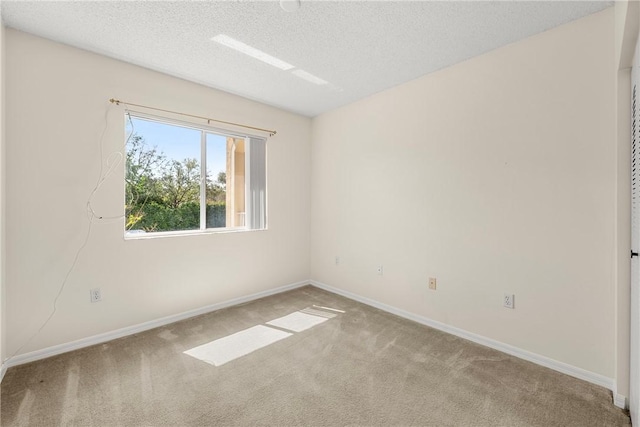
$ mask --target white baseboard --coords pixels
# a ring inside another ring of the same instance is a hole
[[[616,407],[626,408],[626,398],[616,392],[614,379],[610,378],[540,355],[452,326],[346,291],[328,285],[314,280],[306,280],[295,283],[218,303],[170,316],[104,333],[74,341],[19,355],[6,360],[0,367],[0,383],[8,368],[109,341],[162,326],[182,320],[287,291],[310,284],[316,287],[345,297],[419,323],[503,352],[574,377],[612,390]]]
[[[319,288],[348,298],[399,316],[416,322],[500,351],[574,377],[606,388],[612,391],[615,399],[624,401],[624,397],[616,393],[614,379],[595,373],[537,354],[452,326],[370,299],[350,292],[339,289],[311,279],[311,284]]]
[[[625,396],[617,393],[614,390],[613,395],[613,402],[615,406],[620,408],[623,409],[627,409],[627,400]]]
[[[62,344],[19,355],[8,359],[2,366],[1,376],[8,368],[90,346],[148,330],[189,318],[258,299],[287,291],[310,284],[309,280],[306,280],[245,296],[210,305],[196,309],[131,326]]]

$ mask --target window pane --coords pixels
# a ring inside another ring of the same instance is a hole
[[[227,157],[226,150],[227,144],[226,142],[227,138],[223,136],[212,134],[206,134],[206,201],[207,205],[206,214],[206,228],[217,228],[226,227],[226,198],[227,170],[226,163]]]
[[[131,121],[127,120],[127,134],[131,133],[126,146],[126,190],[125,211],[126,217],[125,228],[129,234],[137,233],[199,229],[200,207],[200,151],[201,131],[132,117]]]
[[[228,137],[214,134],[207,134],[206,143],[207,159],[207,184],[206,188],[207,214],[206,228],[218,228],[222,227],[235,228],[245,226],[245,154],[244,139]]]

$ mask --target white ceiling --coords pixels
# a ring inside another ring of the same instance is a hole
[[[113,1],[74,1],[40,2],[3,0],[0,4],[4,21],[7,26],[230,92],[308,116],[314,116],[426,74],[609,7],[613,1],[473,1],[469,2],[401,1],[303,1],[296,12],[285,12],[276,1],[207,1],[203,2]],[[329,82],[323,86],[298,78],[292,70],[284,71],[212,41],[218,34],[225,34]]]

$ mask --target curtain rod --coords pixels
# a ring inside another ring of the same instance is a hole
[[[112,98],[108,101],[117,105],[123,104],[127,106],[133,106],[174,114],[205,120],[207,120],[207,123],[216,122],[240,127],[255,130],[269,133],[269,136],[274,136],[277,132],[276,130],[272,130],[255,127],[232,122],[214,119],[206,117],[200,116],[184,113],[143,105],[126,102],[116,99]]]

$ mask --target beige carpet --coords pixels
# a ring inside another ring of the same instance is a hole
[[[608,390],[406,320],[309,286],[85,349],[9,369],[1,386],[1,420],[3,426],[25,425],[44,426],[69,425],[83,426],[242,425],[304,426],[331,425],[513,426],[629,426],[629,416],[613,405]],[[286,332],[275,342],[245,355],[215,366],[183,352],[216,340],[212,347],[234,353],[244,329],[263,333],[267,327]],[[289,320],[304,321],[308,317],[278,319],[305,308],[305,313],[335,313],[298,332],[284,328]],[[344,310],[339,313],[322,307]]]

